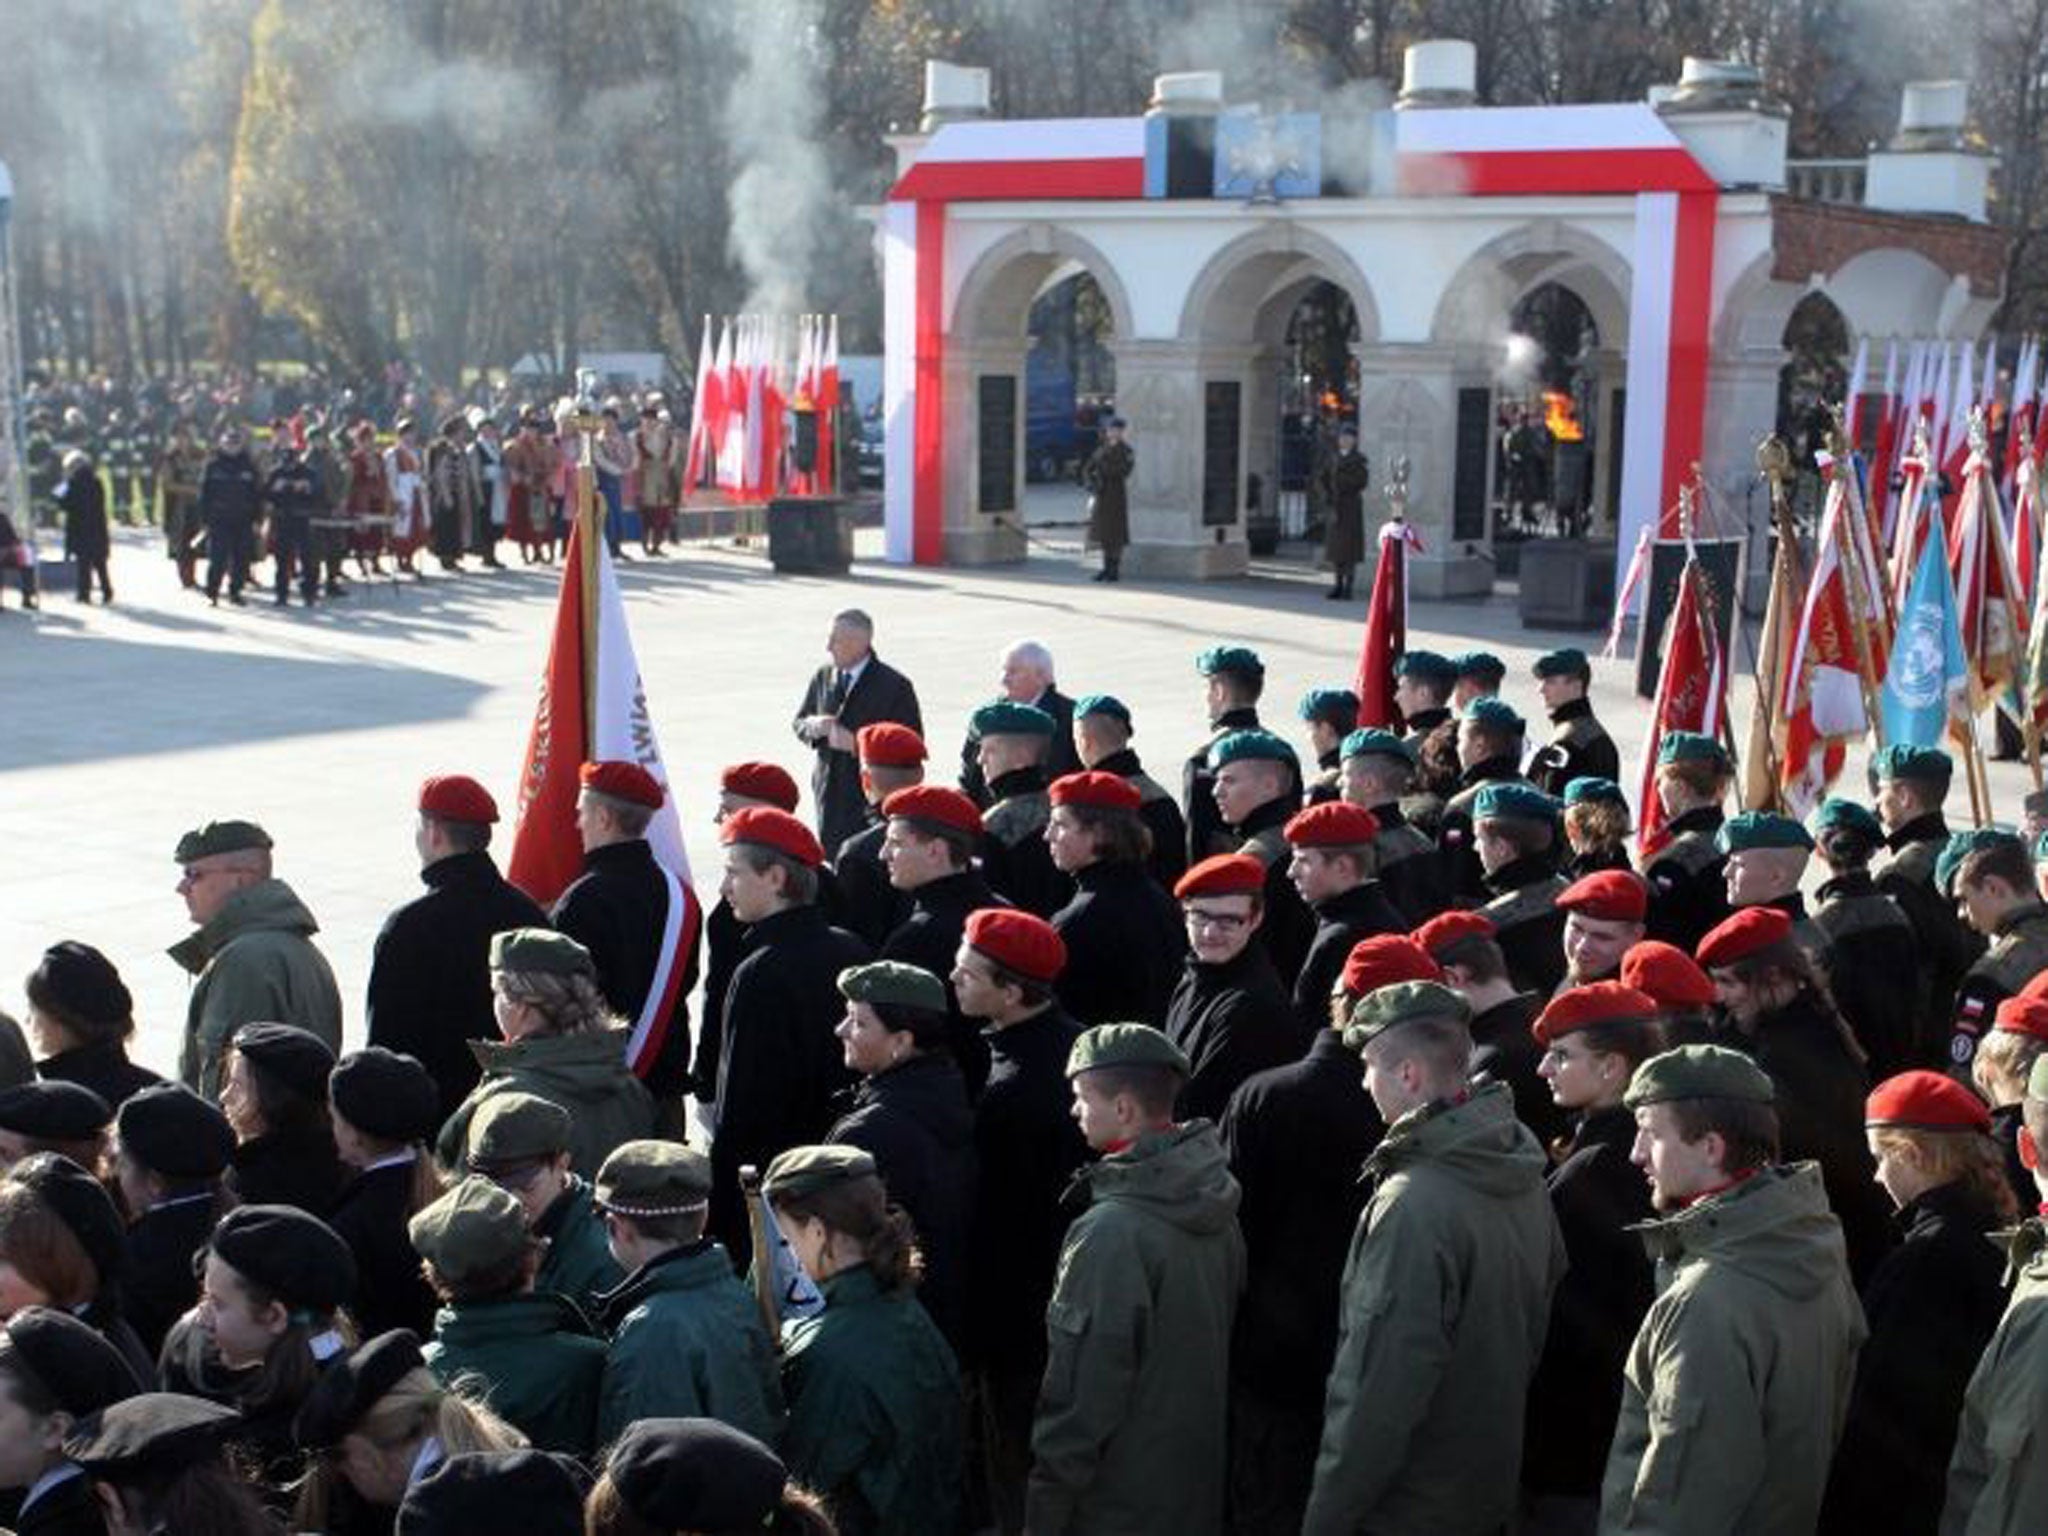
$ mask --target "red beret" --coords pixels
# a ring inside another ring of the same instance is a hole
[[[421,783],[417,810],[444,820],[477,824],[493,824],[499,820],[499,813],[493,797],[479,782],[466,776],[431,776]]]
[[[720,787],[722,791],[777,807],[786,812],[794,813],[799,803],[799,789],[792,776],[779,765],[763,762],[742,762],[725,767],[720,774]]]
[[[2002,1000],[1997,1006],[1994,1016],[1994,1029],[2041,1038],[2048,1039],[2048,997],[2030,996],[2024,990],[2020,995]]]
[[[1533,1023],[1531,1033],[1538,1042],[1547,1046],[1565,1035],[1597,1025],[1628,1022],[1647,1023],[1658,1013],[1658,1001],[1651,995],[1619,981],[1599,981],[1568,989],[1552,999]]]
[[[872,766],[914,767],[926,761],[928,753],[922,737],[909,727],[893,722],[880,722],[860,727],[855,737],[859,761]]]
[[[1785,942],[1791,936],[1792,920],[1782,909],[1766,906],[1752,906],[1740,909],[1707,933],[1700,942],[1696,954],[1701,966],[1709,969],[1732,964],[1760,951]]]
[[[1407,981],[1443,982],[1443,971],[1418,942],[1408,936],[1381,934],[1361,939],[1350,951],[1342,970],[1340,988],[1349,997],[1360,998],[1381,987]]]
[[[584,762],[579,773],[581,785],[595,792],[658,810],[664,802],[665,794],[663,787],[649,772],[636,763],[619,761]]]
[[[1032,913],[1010,908],[981,908],[968,915],[963,932],[966,943],[1013,973],[1041,982],[1051,982],[1065,966],[1067,954],[1063,939],[1050,923]]]
[[[1331,801],[1313,805],[1297,813],[1284,826],[1284,836],[1293,847],[1350,847],[1371,844],[1380,831],[1378,821],[1369,810],[1343,801]]]
[[[1052,805],[1073,805],[1134,812],[1141,807],[1142,797],[1138,789],[1119,775],[1097,771],[1088,771],[1067,774],[1055,779],[1048,789]]]
[[[2019,996],[2032,999],[2048,999],[2048,970],[2043,970],[2037,974],[2020,989]]]
[[[1699,1009],[1712,1005],[1717,997],[1712,981],[1693,958],[1676,946],[1663,941],[1645,940],[1632,945],[1625,954],[1619,972],[1621,983],[1649,994],[1665,1009]]]
[[[1496,925],[1482,914],[1474,911],[1452,910],[1440,914],[1412,930],[1411,937],[1434,958],[1442,948],[1458,941],[1473,938],[1493,938],[1498,932]]]
[[[1240,853],[1213,855],[1190,867],[1175,884],[1173,894],[1183,900],[1195,897],[1261,893],[1264,888],[1267,869],[1256,857]]]
[[[1554,905],[1567,911],[1575,911],[1593,919],[1641,923],[1646,915],[1648,899],[1647,883],[1632,871],[1611,869],[1594,872],[1575,881],[1555,898]]]
[[[1865,1120],[1866,1127],[1894,1127],[1940,1131],[1963,1130],[1989,1132],[1992,1112],[1975,1093],[1948,1075],[1926,1070],[1910,1070],[1886,1079],[1870,1092],[1866,1101]]]
[[[934,825],[977,836],[983,832],[982,816],[972,800],[958,790],[936,785],[915,785],[896,790],[885,798],[881,807],[886,818],[902,818]]]
[[[808,826],[791,813],[771,806],[750,806],[726,816],[720,827],[720,841],[726,845],[743,843],[763,846],[813,868],[821,866],[825,862],[823,848]]]

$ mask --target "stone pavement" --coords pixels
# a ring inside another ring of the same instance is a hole
[[[117,606],[86,608],[55,592],[32,623],[10,591],[0,630],[0,1010],[23,1013],[22,980],[50,941],[83,938],[112,956],[137,998],[138,1058],[163,1071],[174,1064],[188,980],[163,951],[187,931],[171,853],[180,831],[212,817],[253,816],[277,839],[277,868],[317,915],[348,1006],[348,1040],[357,1044],[370,945],[387,910],[419,891],[412,838],[415,787],[430,772],[471,772],[510,805],[554,608],[552,568],[429,577],[400,587],[362,584],[335,605],[278,610],[259,592],[240,610],[180,590],[153,537],[122,530],[112,560]],[[1065,692],[1115,691],[1135,711],[1138,751],[1161,780],[1177,786],[1180,760],[1205,731],[1194,653],[1221,640],[1253,644],[1268,663],[1268,720],[1299,743],[1293,704],[1308,686],[1349,683],[1365,606],[1324,601],[1325,578],[1275,562],[1236,582],[1094,585],[1073,544],[1040,546],[1024,567],[932,572],[882,565],[875,533],[862,534],[862,557],[848,579],[776,576],[759,551],[705,546],[620,568],[651,709],[678,795],[701,894],[715,900],[716,840],[710,818],[718,766],[744,757],[776,760],[807,784],[809,760],[788,724],[835,610],[860,605],[876,618],[878,651],[917,683],[940,768],[956,755],[968,711],[994,691],[1000,649],[1027,635],[1052,647]],[[1411,641],[1451,652],[1485,645],[1509,661],[1509,700],[1540,720],[1529,660],[1559,643],[1597,649],[1601,636],[1522,629],[1510,589],[1481,604],[1415,604]],[[1641,739],[1648,708],[1628,691],[1629,666],[1596,663],[1595,704],[1629,757]],[[2000,816],[2016,819],[2024,769],[1991,765]],[[1747,722],[1748,680],[1737,685],[1736,718]],[[1859,792],[1861,753],[1843,783]]]

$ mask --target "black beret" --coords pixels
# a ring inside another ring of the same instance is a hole
[[[94,1025],[113,1026],[132,1018],[133,998],[110,961],[96,948],[77,941],[65,941],[49,947],[27,980],[26,991],[30,1002],[42,1012]]]
[[[324,1102],[327,1095],[327,1082],[336,1062],[332,1050],[313,1033],[297,1026],[269,1022],[244,1025],[233,1033],[230,1043],[249,1063],[303,1096]]]
[[[634,1422],[619,1437],[608,1456],[607,1471],[627,1506],[646,1524],[663,1530],[714,1531],[760,1529],[779,1504],[789,1475],[783,1462],[765,1445],[741,1431],[709,1418],[649,1418]]]
[[[198,1397],[151,1391],[116,1402],[78,1424],[62,1443],[63,1454],[93,1476],[118,1483],[153,1469],[174,1467],[218,1448],[224,1436],[241,1421],[234,1409]]]
[[[0,1129],[42,1141],[86,1141],[104,1131],[114,1116],[105,1100],[90,1088],[65,1080],[39,1080],[0,1089]]]
[[[350,1125],[367,1135],[394,1142],[412,1143],[431,1139],[442,1120],[439,1088],[416,1057],[372,1045],[345,1056],[334,1066],[327,1085],[334,1108]]]
[[[410,1373],[425,1367],[418,1338],[411,1330],[399,1329],[382,1333],[344,1358],[328,1363],[299,1409],[294,1420],[294,1439],[306,1450],[327,1450],[339,1445],[384,1395]]]
[[[95,1266],[103,1287],[118,1279],[125,1264],[125,1229],[120,1216],[105,1188],[90,1174],[69,1158],[52,1152],[38,1152],[13,1164],[6,1180],[33,1190],[74,1234]]]
[[[355,1260],[345,1242],[325,1223],[294,1206],[250,1205],[231,1211],[216,1227],[208,1247],[228,1265],[290,1308],[324,1311],[339,1307],[353,1297],[357,1281]]]
[[[450,1456],[408,1489],[395,1517],[394,1536],[472,1536],[479,1531],[518,1530],[525,1536],[581,1536],[587,1475],[570,1457],[534,1450],[475,1452]]]
[[[146,1169],[171,1179],[207,1179],[219,1176],[231,1161],[236,1145],[235,1134],[220,1107],[180,1084],[162,1083],[143,1089],[124,1101],[116,1115],[116,1131],[123,1150]]]
[[[139,1393],[143,1385],[123,1355],[92,1327],[67,1313],[41,1305],[20,1309],[0,1327],[5,1341],[0,1346],[0,1362],[34,1378],[62,1410],[79,1418]]]

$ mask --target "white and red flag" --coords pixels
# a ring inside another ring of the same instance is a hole
[[[1954,585],[1963,646],[1971,667],[1973,713],[2001,695],[2021,674],[2027,643],[2027,615],[2013,558],[2002,523],[1997,492],[1979,417],[1972,423],[1970,455],[1955,517],[1949,525],[1947,554]]]
[[[840,395],[838,318],[836,314],[830,317],[819,368],[817,420],[817,486],[821,494],[833,494],[837,489],[836,433]]]

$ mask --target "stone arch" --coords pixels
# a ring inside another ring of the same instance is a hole
[[[996,242],[977,259],[963,281],[952,306],[948,329],[967,338],[1022,338],[1033,301],[1057,283],[1084,271],[1097,282],[1110,308],[1115,336],[1121,339],[1134,335],[1133,311],[1121,272],[1096,245],[1066,228],[1042,221],[1030,224]]]
[[[1349,296],[1357,317],[1361,343],[1378,339],[1381,322],[1372,286],[1354,260],[1333,240],[1292,220],[1272,220],[1228,244],[1211,256],[1189,288],[1176,333],[1183,342],[1245,343],[1273,334],[1275,325],[1283,326],[1302,296],[1317,282],[1330,281]]]
[[[1432,319],[1431,341],[1449,346],[1496,343],[1507,316],[1522,298],[1544,284],[1554,282],[1578,295],[1591,313],[1604,349],[1625,353],[1629,335],[1628,297],[1632,280],[1629,265],[1607,242],[1555,219],[1534,221],[1504,232],[1473,253],[1446,284]]]
[[[1862,335],[1909,335],[1948,334],[1952,316],[1948,299],[1955,282],[1951,274],[1918,252],[1891,246],[1861,251],[1828,274],[1821,288],[1840,313],[1851,337]]]
[[[1777,350],[1794,307],[1803,296],[1806,289],[1778,280],[1774,275],[1775,252],[1767,250],[1755,256],[1727,288],[1714,321],[1712,348],[1715,355],[1726,357],[1754,350]]]

